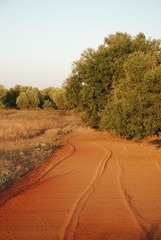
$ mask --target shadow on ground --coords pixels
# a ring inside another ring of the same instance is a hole
[[[161,139],[157,139],[149,141],[149,143],[155,145],[157,149],[158,148],[161,148]]]
[[[143,239],[141,240],[151,240],[155,239],[156,240],[160,240],[161,238],[161,234],[159,230],[160,228],[160,224],[153,224],[151,228],[151,230],[146,233],[146,237]]]

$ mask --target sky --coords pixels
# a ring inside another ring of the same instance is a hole
[[[0,0],[0,85],[10,88],[16,85],[30,86],[42,89],[49,87],[61,87],[71,72],[73,62],[79,59],[82,52],[90,47],[95,49],[104,42],[104,38],[111,34],[118,32],[126,32],[132,36],[136,36],[139,32],[143,32],[147,38],[152,38],[161,39],[161,0]]]

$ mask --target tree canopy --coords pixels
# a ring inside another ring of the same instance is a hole
[[[152,134],[159,134],[161,130],[161,53],[160,40],[152,39],[147,39],[143,33],[139,33],[135,38],[125,33],[119,33],[109,35],[104,41],[104,44],[100,45],[96,50],[89,48],[83,52],[79,60],[74,62],[71,74],[67,80],[65,85],[67,94],[67,98],[71,105],[72,108],[79,108],[84,114],[83,119],[86,124],[92,127],[99,128],[105,130],[109,130],[126,137],[130,139],[135,138],[139,139]]]
[[[9,89],[5,89],[5,87],[1,85],[0,86],[0,108],[6,108],[27,109],[31,109],[40,108],[47,109],[45,108],[63,109],[67,109],[66,97],[66,93],[64,88],[57,88],[51,87],[41,90],[34,88],[30,86],[23,86],[17,85],[14,87]]]

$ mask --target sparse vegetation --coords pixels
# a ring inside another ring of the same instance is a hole
[[[60,135],[68,133],[72,128],[78,124],[78,117],[71,113],[67,112],[51,110],[8,110],[1,110],[0,113],[0,176],[0,191],[4,190],[9,186],[16,181],[20,179],[27,173],[34,168],[41,164],[51,156],[58,146],[59,142]]]

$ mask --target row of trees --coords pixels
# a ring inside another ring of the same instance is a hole
[[[104,130],[109,130],[115,133],[130,139],[135,138],[140,139],[146,136],[153,135],[161,133],[161,41],[156,39],[147,39],[143,33],[139,33],[137,36],[133,37],[126,33],[119,33],[109,35],[100,46],[95,50],[90,48],[82,52],[80,59],[73,63],[72,71],[62,88],[48,88],[40,91],[36,88],[19,86],[18,85],[8,90],[0,85],[0,108],[16,108],[20,109],[37,108],[74,109],[80,110],[83,114],[83,120],[87,126]]]
[[[161,41],[156,39],[147,39],[143,33],[139,33],[135,38],[125,33],[119,33],[110,35],[104,40],[104,44],[100,45],[97,50],[89,48],[83,52],[79,60],[74,62],[71,74],[66,81],[65,86],[67,100],[71,109],[77,108],[84,112],[84,122],[89,126],[105,130],[110,130],[129,139],[135,138],[139,139],[149,135],[158,134],[161,132],[161,45]]]
[[[63,88],[52,88],[52,87],[44,89],[45,90],[40,90],[36,88],[24,86],[16,85],[15,87],[8,89],[1,85],[0,88],[0,108],[10,108],[23,109],[48,108],[63,109],[67,109],[67,105],[65,93],[65,89]]]

